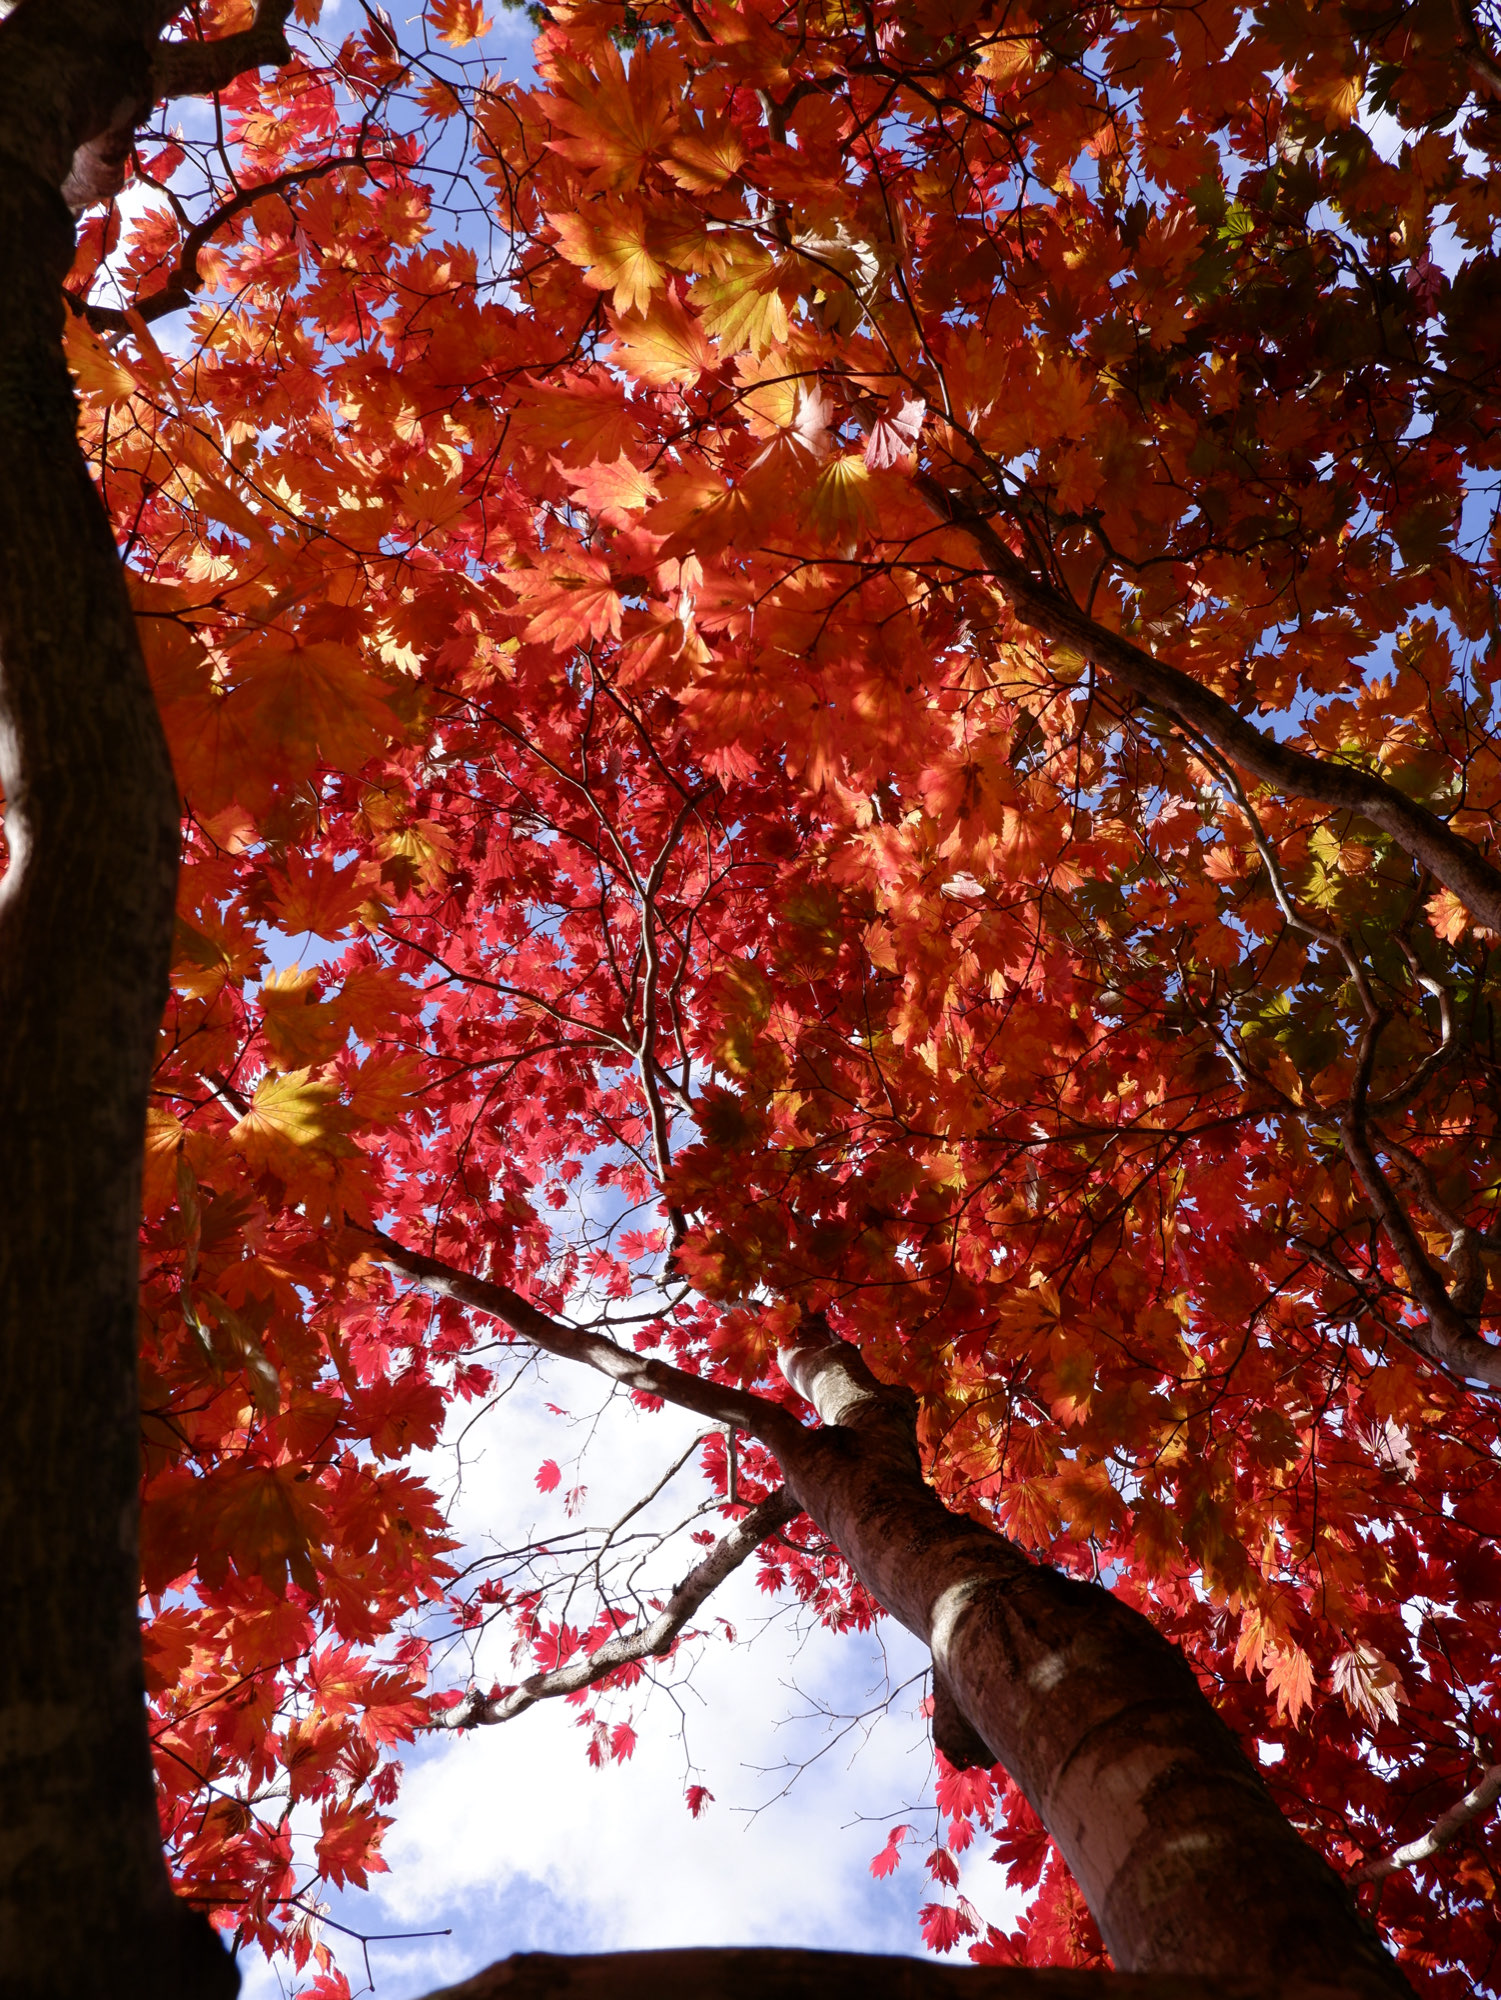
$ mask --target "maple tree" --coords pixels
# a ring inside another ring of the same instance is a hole
[[[0,651],[7,701],[0,1284],[14,1407],[31,1413],[6,1478],[21,1620],[4,1699],[31,1718],[4,1782],[26,1860],[6,1876],[6,1921],[46,1992],[137,1956],[158,1992],[231,1989],[203,1922],[290,1959],[321,2000],[349,1990],[318,1920],[317,1885],[366,1882],[417,1730],[491,1725],[572,1696],[594,1758],[630,1754],[633,1689],[742,1561],[839,1628],[895,1614],[933,1648],[939,1815],[926,1938],[984,1963],[1107,1965],[1464,1993],[1495,1984],[1497,1737],[1495,975],[1494,513],[1501,78],[1486,17],[1459,7],[924,5],[556,5],[522,84],[490,72],[473,0],[435,0],[413,39],[374,11],[340,39],[307,5],[203,6],[180,28],[144,0],[23,0],[0,25],[0,221],[17,295],[0,337]],[[725,1426],[698,1453],[719,1534],[645,1610],[537,1557],[520,1581],[461,1567],[436,1491],[410,1464],[520,1343]],[[1032,1903],[1011,1935],[959,1897],[956,1859],[982,1832]],[[137,1451],[154,1794],[140,1715],[134,1536],[107,1533],[137,1487]],[[65,349],[113,542],[74,448]],[[141,1443],[127,1389],[139,1329]]]

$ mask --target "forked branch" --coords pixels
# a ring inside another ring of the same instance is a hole
[[[369,164],[360,156],[347,155],[291,170],[260,183],[244,187],[185,232],[174,268],[163,287],[134,302],[128,310],[100,305],[65,293],[71,307],[99,331],[122,332],[128,330],[136,316],[148,324],[190,305],[205,281],[198,257],[219,231],[264,197],[283,194],[335,171]]]
[[[1401,1163],[1401,1176],[1412,1181],[1431,1213],[1452,1232],[1451,1281],[1433,1263],[1378,1159],[1371,1136],[1369,1086],[1379,1043],[1390,1016],[1376,1001],[1361,957],[1343,932],[1313,920],[1296,906],[1277,854],[1234,771],[1215,758],[1220,778],[1245,819],[1285,920],[1291,928],[1339,953],[1366,1015],[1355,1074],[1340,1126],[1343,1150],[1407,1276],[1410,1294],[1426,1315],[1423,1326],[1403,1325],[1398,1331],[1405,1342],[1461,1384],[1478,1383],[1501,1389],[1501,1350],[1482,1339],[1473,1321],[1485,1294],[1485,1278],[1478,1258],[1476,1233],[1437,1202],[1437,1194],[1421,1162],[1404,1146],[1381,1135],[1380,1144]],[[1442,1053],[1450,1046],[1451,1025],[1446,997],[1435,981],[1421,979],[1410,951],[1406,954],[1423,986],[1439,994],[1444,1026]]]
[[[774,1531],[792,1519],[800,1508],[785,1487],[776,1489],[734,1525],[678,1585],[657,1617],[630,1632],[617,1635],[577,1662],[534,1675],[502,1695],[488,1698],[477,1691],[444,1717],[439,1727],[459,1729],[508,1721],[543,1699],[578,1693],[626,1665],[666,1654],[711,1593]]]
[[[625,1349],[603,1334],[554,1319],[507,1286],[466,1273],[442,1261],[408,1249],[378,1231],[355,1227],[352,1232],[367,1244],[369,1257],[401,1273],[426,1291],[496,1318],[539,1348],[565,1360],[588,1366],[629,1390],[663,1400],[753,1436],[785,1461],[806,1434],[792,1413],[761,1396],[702,1378],[665,1362]]]

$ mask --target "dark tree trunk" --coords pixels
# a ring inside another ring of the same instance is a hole
[[[26,1],[0,25],[0,265],[7,287],[0,327],[0,782],[5,798],[8,867],[0,886],[0,1348],[6,1415],[0,1518],[7,1605],[0,1647],[0,1987],[8,1998],[140,1993],[202,2000],[236,1991],[238,1975],[204,1919],[173,1899],[162,1854],[146,1726],[138,1624],[136,1320],[140,1155],[155,1041],[167,990],[178,845],[177,795],[112,534],[77,445],[73,396],[62,353],[63,285],[75,239],[65,188],[86,192],[121,162],[135,119],[147,108],[158,7]]]
[[[1305,1981],[1270,1982],[1252,1977],[1136,1976],[1065,1970],[953,1967],[905,1958],[771,1947],[602,1954],[577,1957],[522,1953],[494,1965],[461,1984],[428,1996],[428,2000],[1330,2000],[1331,1988]],[[1356,1977],[1342,1990],[1380,1994],[1380,1985],[1363,1988]]]

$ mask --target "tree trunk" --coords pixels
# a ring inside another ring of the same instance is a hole
[[[0,261],[8,290],[0,325],[0,782],[5,796],[8,867],[0,886],[0,1335],[7,1415],[0,1540],[5,1552],[6,1622],[0,1653],[0,1984],[9,2000],[90,1994],[231,1995],[239,1979],[206,1921],[173,1899],[162,1854],[146,1725],[138,1623],[136,1318],[140,1161],[145,1109],[170,960],[178,834],[176,791],[112,534],[77,445],[72,391],[62,355],[62,287],[75,239],[62,187],[118,150],[122,103],[134,124],[132,82],[149,76],[157,9],[24,3],[0,25]]]
[[[808,1429],[783,1405],[618,1346],[599,1332],[557,1322],[508,1288],[366,1232],[376,1254],[435,1294],[494,1316],[543,1350],[754,1436],[776,1455],[792,1495],[843,1554],[872,1596],[931,1648],[943,1712],[934,1718],[945,1745],[1005,1765],[1068,1860],[1118,1967],[1130,1972],[1242,1977],[1268,1990],[1294,1980],[1410,1999],[1410,1988],[1338,1877],[1287,1822],[1176,1648],[1109,1592],[1038,1565],[992,1530],[948,1511],[922,1478],[911,1394],[876,1382],[854,1348],[836,1339],[816,1316],[779,1359],[792,1384],[816,1408],[824,1428]]]
[[[1071,1970],[953,1967],[907,1958],[768,1947],[663,1951],[567,1957],[541,1953],[521,1954],[497,1963],[463,1983],[428,1996],[426,2000],[1330,2000],[1332,1988],[1305,1981],[1269,1982],[1252,1977],[1134,1976]],[[1363,1990],[1357,1980],[1344,1983],[1343,1992]],[[1386,1989],[1365,1987],[1373,1996]]]
[[[963,1719],[1013,1776],[1061,1849],[1121,1970],[1232,1975],[1273,1983],[1296,1979],[1407,1995],[1408,1984],[1359,1915],[1347,1888],[1286,1821],[1177,1649],[1110,1592],[1041,1566],[985,1527],[949,1512],[922,1479],[909,1396],[879,1386],[850,1346],[816,1340],[783,1355],[788,1377],[817,1409],[826,1426],[779,1450],[788,1485],[880,1603],[926,1643]]]

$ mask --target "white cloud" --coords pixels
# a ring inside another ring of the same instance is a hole
[[[371,1894],[335,1897],[333,1916],[365,1933],[453,1928],[451,1938],[371,1944],[371,1963],[380,2000],[408,2000],[518,1950],[580,1951],[769,1942],[848,1949],[920,1952],[916,1908],[929,1897],[921,1840],[910,1838],[897,1876],[873,1882],[867,1868],[894,1817],[931,1831],[932,1765],[918,1681],[889,1710],[835,1739],[829,1717],[878,1710],[886,1688],[926,1671],[927,1650],[889,1622],[869,1637],[803,1629],[786,1613],[771,1620],[748,1565],[712,1603],[738,1630],[734,1646],[713,1634],[693,1649],[691,1665],[633,1709],[640,1742],[630,1762],[593,1771],[569,1705],[548,1701],[505,1725],[418,1745],[412,1754],[385,1852],[392,1872],[373,1879]],[[472,1549],[492,1534],[513,1545],[563,1514],[532,1483],[543,1457],[569,1464],[592,1425],[572,1429],[545,1410],[549,1400],[592,1415],[601,1400],[591,1379],[551,1364],[546,1378],[529,1377],[469,1434],[453,1522]],[[611,1520],[654,1482],[697,1429],[677,1411],[647,1417],[619,1400],[607,1408],[583,1461],[589,1520]],[[986,1864],[965,1868],[966,1890],[995,1918],[1002,1877]],[[269,2000],[285,1989],[262,1961],[245,1962],[244,2000]],[[653,1566],[652,1583],[671,1584],[697,1553],[680,1540]],[[716,1800],[695,1822],[684,1804],[688,1757]],[[493,1657],[481,1656],[482,1676],[513,1677],[502,1635]],[[684,1509],[704,1490],[691,1464],[673,1485]],[[363,1974],[358,1944],[334,1939],[357,1991]],[[427,1468],[435,1479],[451,1475],[451,1461],[436,1453]]]

